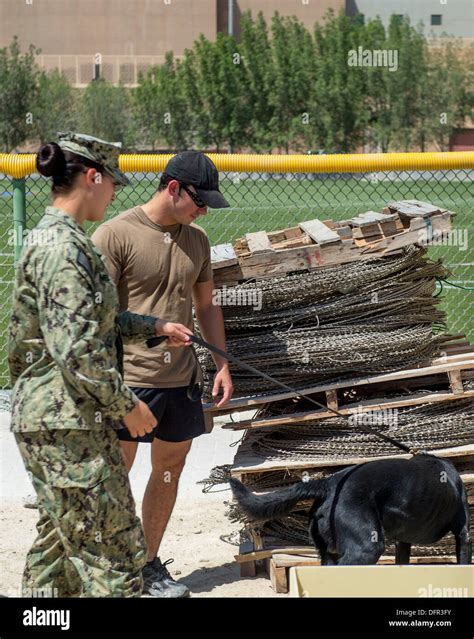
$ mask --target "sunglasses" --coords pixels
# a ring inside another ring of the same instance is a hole
[[[187,185],[181,184],[180,185],[180,186],[189,196],[196,205],[200,208],[207,206],[205,202],[201,199],[199,195],[192,191]]]

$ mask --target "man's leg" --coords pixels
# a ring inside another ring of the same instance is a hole
[[[192,439],[181,442],[171,442],[155,439],[151,445],[151,454],[152,470],[144,496],[142,508],[142,518],[147,546],[147,561],[151,561],[156,557],[176,500],[179,480],[188,453],[191,447]]]
[[[132,441],[122,441],[121,439],[120,443],[122,454],[126,468],[128,473],[130,472],[133,465],[136,454],[138,447],[138,442]]]

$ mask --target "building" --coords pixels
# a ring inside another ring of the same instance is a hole
[[[424,28],[424,32],[427,37],[434,37],[444,34],[454,37],[465,39],[469,41],[474,41],[474,0],[347,0],[346,11],[348,15],[363,13],[367,20],[379,16],[386,27],[392,14],[409,17],[411,22],[415,26],[422,23]]]
[[[284,16],[294,15],[310,29],[331,9],[336,13],[343,11],[352,16],[362,12],[368,19],[379,15],[384,23],[388,24],[391,14],[408,15],[413,24],[424,23],[426,35],[447,34],[467,39],[474,39],[474,0],[213,0],[0,0],[0,48],[8,45],[14,35],[18,36],[23,50],[32,44],[42,50],[37,62],[46,69],[59,68],[74,86],[86,86],[94,76],[95,64],[101,64],[101,73],[107,80],[132,86],[136,84],[139,72],[154,64],[162,63],[166,52],[172,50],[177,57],[182,56],[186,48],[191,48],[200,34],[211,40],[215,39],[218,31],[233,32],[238,40],[240,33],[240,20],[243,13],[249,9],[255,17],[261,10],[269,24],[275,11]]]
[[[261,10],[269,21],[276,9],[283,15],[295,15],[310,28],[331,8],[336,11],[345,10],[345,0],[233,0],[233,22],[229,25],[228,0],[0,0],[0,48],[8,45],[14,35],[18,36],[23,51],[32,43],[41,50],[38,63],[46,69],[59,68],[74,86],[86,86],[94,76],[95,63],[101,63],[101,74],[111,82],[135,86],[139,72],[151,65],[163,62],[166,51],[172,50],[177,57],[181,56],[186,48],[190,48],[201,33],[210,40],[214,40],[218,31],[228,31],[230,25],[236,36],[240,33],[240,15],[249,8],[255,16]]]

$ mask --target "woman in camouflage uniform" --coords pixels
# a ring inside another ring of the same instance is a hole
[[[113,198],[115,186],[128,184],[128,178],[118,170],[119,146],[88,136],[68,133],[59,135],[59,142],[43,145],[37,157],[37,169],[41,174],[52,177],[53,206],[48,208],[39,224],[27,237],[17,272],[10,326],[9,364],[13,388],[12,407],[12,427],[24,462],[38,496],[39,516],[37,537],[27,556],[22,586],[24,596],[140,596],[142,591],[142,569],[145,564],[145,541],[132,496],[115,429],[121,419],[134,437],[153,430],[156,420],[146,404],[138,399],[124,383],[121,374],[120,338],[132,343],[157,335],[167,335],[171,346],[188,344],[189,329],[182,325],[126,312],[118,315],[118,296],[99,253],[84,231],[83,221],[100,221]]]

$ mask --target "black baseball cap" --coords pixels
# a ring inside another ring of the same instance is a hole
[[[204,153],[196,151],[186,151],[179,153],[169,160],[163,173],[185,185],[190,185],[194,186],[199,197],[204,201],[206,205],[212,208],[225,208],[230,206],[230,205],[219,190],[219,177],[217,168],[214,164]]]

